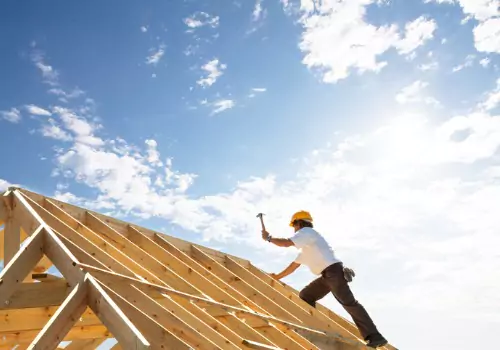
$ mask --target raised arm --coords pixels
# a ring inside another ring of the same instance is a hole
[[[271,236],[268,231],[263,230],[262,233],[262,238],[280,247],[287,247],[294,246],[294,244],[292,240],[283,238],[277,238],[271,237]]]

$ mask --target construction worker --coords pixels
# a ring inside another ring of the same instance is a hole
[[[328,243],[313,227],[313,219],[308,211],[298,211],[291,217],[290,226],[294,228],[295,233],[290,239],[272,237],[266,229],[262,230],[262,238],[280,247],[287,247],[294,246],[301,250],[299,254],[294,261],[281,272],[277,274],[271,274],[273,278],[279,280],[291,274],[302,264],[308,266],[312,273],[319,276],[299,292],[300,298],[315,308],[316,302],[331,292],[337,300],[351,316],[359,331],[369,347],[375,348],[388,344],[387,340],[382,336],[364,307],[356,300],[348,284],[354,276],[354,271],[344,266],[341,260],[337,258],[332,248]]]

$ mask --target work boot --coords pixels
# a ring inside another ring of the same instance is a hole
[[[383,346],[388,344],[388,341],[379,333],[375,334],[373,334],[368,336],[365,340],[367,340],[367,344],[365,344],[369,347],[375,348]]]

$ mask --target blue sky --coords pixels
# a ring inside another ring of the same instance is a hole
[[[263,210],[271,234],[289,236],[288,219],[295,210],[310,209],[318,226],[345,262],[359,273],[352,287],[388,339],[402,349],[430,349],[487,347],[492,330],[500,324],[499,273],[498,237],[500,194],[500,13],[498,0],[381,0],[323,1],[304,0],[133,2],[17,2],[9,0],[0,4],[0,116],[2,159],[0,189],[14,184],[246,258],[271,273],[281,270],[296,254],[295,250],[272,247],[259,240],[260,228],[255,215]],[[285,280],[300,290],[313,277],[304,267]],[[330,295],[323,302],[346,316]]]

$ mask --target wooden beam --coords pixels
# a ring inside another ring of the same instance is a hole
[[[67,213],[82,223],[87,212],[88,212],[94,215],[123,235],[127,237],[129,229],[130,223],[98,213],[98,212],[88,210],[78,206],[63,202],[51,197],[43,196],[37,193],[28,190],[24,189],[19,189],[23,194],[42,205],[45,199],[48,199]],[[137,225],[131,225],[153,239],[155,235],[163,236],[169,239],[175,246],[184,251],[190,251],[192,243],[188,242],[184,240]],[[195,246],[203,251],[219,262],[224,262],[225,256],[229,256],[237,261],[241,264],[246,267],[250,262],[247,260],[206,247],[195,244]]]
[[[69,341],[85,339],[108,338],[113,336],[104,325],[94,325],[92,326],[87,326],[73,327],[69,332],[64,339],[64,341]],[[16,331],[6,332],[0,332],[0,349],[13,349],[17,345],[22,344],[29,345],[39,332],[39,330],[28,330],[20,332]]]
[[[107,338],[101,338],[99,339],[86,339],[76,340],[72,341],[69,345],[64,348],[66,350],[94,350],[98,348],[106,339]]]
[[[129,269],[103,250],[98,246],[84,237],[65,223],[59,220],[55,215],[48,211],[37,203],[28,198],[27,199],[29,204],[45,223],[53,229],[63,235],[88,253],[94,255],[107,266],[115,271],[119,271],[121,273],[133,276],[134,275]]]
[[[55,306],[37,307],[21,309],[0,310],[0,338],[6,334],[15,333],[13,332],[23,333],[27,331],[33,330],[39,333],[44,326],[57,311],[58,307],[65,300],[63,299],[59,305]],[[80,321],[76,324],[74,328],[103,324],[92,311],[89,307],[87,309],[83,314]]]
[[[136,323],[140,330],[151,343],[154,344],[154,348],[171,349],[183,349],[187,350],[191,348],[188,344],[165,328],[153,318],[155,315],[148,315],[138,308],[130,303],[120,295],[116,293],[108,287],[104,285],[102,285],[117,304],[122,309],[124,313],[128,314]],[[123,347],[128,348],[126,345],[119,341]]]
[[[2,227],[2,229],[0,229],[0,260],[1,262],[4,258],[4,235],[5,231]],[[0,203],[2,202],[1,200]],[[3,226],[3,223],[2,224]]]
[[[137,329],[96,282],[92,276],[86,276],[88,287],[88,303],[90,307],[103,323],[116,337],[122,344],[126,344],[128,349],[149,349],[150,345],[147,341]],[[71,279],[79,281],[83,280],[83,271],[77,268],[78,261],[70,251],[63,245],[61,241],[47,224],[42,217],[48,218],[52,224],[66,230],[71,234],[71,230],[67,230],[59,220],[32,200],[28,198],[24,198],[22,194],[15,192],[16,196],[28,211],[44,226],[46,235],[45,239],[46,245],[46,253],[56,266],[60,270],[67,280]]]
[[[302,322],[300,319],[280,305],[262,293],[248,282],[242,279],[230,271],[220,263],[214,260],[202,251],[193,246],[191,256],[201,264],[219,276],[223,281],[237,290],[249,299],[256,303],[266,313],[294,323],[298,323]],[[247,306],[252,307],[252,305],[248,305]],[[257,310],[255,310],[261,312],[263,311]]]
[[[56,348],[59,343],[64,339],[66,335],[83,313],[87,306],[87,284],[85,280],[75,286],[53,316],[31,343],[28,349],[31,350],[35,349],[39,350],[50,350]]]
[[[70,290],[69,286],[65,280],[61,279],[60,280],[40,283],[21,283],[9,299],[8,305],[0,305],[0,309],[6,310],[13,309],[20,309],[40,307],[46,307],[60,305],[68,294]]]
[[[192,303],[199,303],[219,307],[231,312],[238,312],[247,315],[247,317],[255,317],[269,321],[271,321],[282,324],[292,329],[300,329],[320,335],[328,335],[327,333],[317,330],[309,328],[284,320],[268,315],[261,314],[248,310],[220,303],[215,301],[191,295],[158,285],[157,285],[130,277],[107,271],[83,264],[78,264],[81,268],[95,275],[97,279],[106,278],[100,276],[106,276],[115,278],[119,281],[124,281],[139,286],[144,286],[153,290],[155,290],[168,295],[175,295],[189,299]]]
[[[131,241],[142,249],[143,251],[155,256],[162,263],[185,278],[189,283],[202,290],[205,295],[222,303],[240,307],[243,305],[235,296],[238,292],[224,284],[220,285],[215,283],[208,277],[211,273],[202,266],[189,257],[186,253],[173,246],[166,249],[165,246],[171,244],[160,241],[156,241],[143,233],[134,227],[130,227],[128,236]]]
[[[19,221],[14,217],[13,213],[14,207],[13,196],[11,191],[7,191],[2,197],[2,199],[7,216],[5,219],[4,224],[4,264],[7,265],[13,258],[16,254],[20,248],[20,228]]]
[[[33,273],[31,276],[32,279],[41,282],[45,282],[43,283],[49,282],[60,281],[62,278],[59,276],[47,273]]]
[[[182,338],[191,345],[195,347],[203,347],[215,349],[235,349],[239,347],[229,341],[192,314],[187,310],[175,302],[172,298],[168,297],[161,300],[155,300],[139,288],[123,281],[118,281],[109,276],[100,276],[99,281],[123,297],[123,298],[146,314],[155,316],[155,320],[172,333]]]
[[[164,283],[172,288],[185,291],[189,293],[203,295],[203,292],[188,282],[180,275],[138,247],[129,240],[121,235],[91,214],[87,214],[86,222],[93,230],[87,229],[94,234],[94,230],[101,236],[100,238],[108,245],[120,251],[141,268],[137,271],[139,275],[147,280],[157,284]]]
[[[116,304],[93,277],[89,276],[87,281],[89,290],[88,297],[89,301],[89,305],[96,315],[111,332],[122,346],[127,349],[135,349],[139,350],[144,349],[148,349],[152,346],[150,344],[137,328]]]
[[[0,305],[8,304],[8,300],[31,270],[41,258],[43,254],[44,236],[44,230],[40,227],[34,235],[30,237],[24,248],[17,251],[13,258],[0,273]]]

